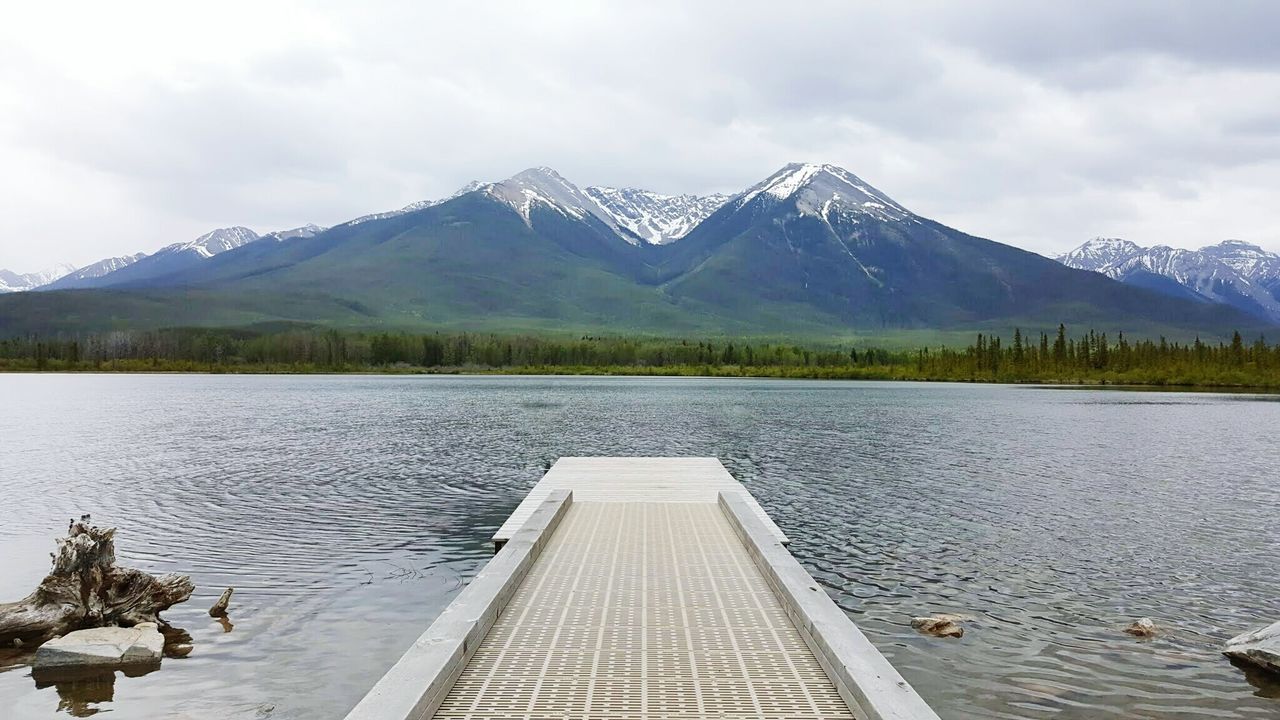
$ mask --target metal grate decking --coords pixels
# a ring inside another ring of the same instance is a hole
[[[576,502],[436,712],[434,717],[485,720],[500,718],[849,718],[853,716],[717,505],[698,502]]]
[[[572,489],[576,502],[634,502],[697,503],[716,504],[720,492],[731,492],[741,496],[777,538],[785,544],[788,539],[752,496],[724,467],[716,458],[693,457],[561,457],[528,494],[494,536],[495,545],[501,546],[523,525],[533,511],[556,489]]]
[[[786,538],[753,498],[715,458],[560,458],[493,538],[501,549],[349,713],[346,720],[508,719],[721,718],[859,718],[863,720],[938,720],[937,716],[786,549]]]

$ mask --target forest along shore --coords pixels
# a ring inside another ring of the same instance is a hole
[[[471,333],[379,333],[308,330],[275,331],[187,329],[45,337],[33,336],[0,340],[0,371],[266,373],[429,373],[690,376],[938,381],[1260,389],[1280,389],[1280,346],[1259,338],[1247,342],[1237,331],[1228,342],[1134,340],[1093,331],[1073,336],[1061,325],[1055,334],[1025,335],[1015,328],[1010,339],[979,333],[966,348],[926,347],[910,350],[752,340],[708,340],[583,336],[573,338]]]

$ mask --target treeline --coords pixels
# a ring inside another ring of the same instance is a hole
[[[1269,345],[1262,336],[1248,342],[1236,331],[1230,343],[1206,343],[1197,338],[1191,343],[1175,343],[1165,339],[1130,341],[1122,333],[1109,340],[1106,333],[1091,332],[1072,338],[1061,324],[1054,337],[1042,332],[1036,338],[1027,338],[1017,328],[1008,343],[998,336],[978,334],[974,343],[961,351],[944,348],[917,350],[915,364],[921,376],[943,379],[966,379],[991,382],[1087,382],[1097,384],[1198,385],[1280,387],[1280,345]]]
[[[185,363],[228,370],[241,366],[303,366],[326,370],[397,369],[484,369],[542,367],[668,367],[691,366],[839,367],[899,364],[910,359],[909,353],[894,354],[879,349],[847,350],[834,348],[818,349],[791,344],[696,341],[643,338],[584,336],[570,339],[549,337],[464,333],[347,333],[336,331],[291,331],[271,333],[194,329],[179,329],[150,332],[119,332],[71,337],[45,338],[37,336],[0,340],[0,361],[34,366],[38,369],[77,369],[138,362],[159,365]]]
[[[1163,339],[1134,341],[1093,331],[1073,337],[1061,325],[1054,336],[1041,332],[1029,338],[1016,328],[1010,340],[980,333],[968,348],[923,348],[912,351],[890,351],[883,348],[752,341],[580,336],[573,338],[464,333],[370,333],[306,330],[259,332],[239,330],[175,329],[150,332],[127,331],[60,337],[29,336],[0,340],[0,370],[79,370],[253,372],[480,372],[687,375],[1091,383],[1280,387],[1280,347],[1258,337],[1247,343],[1237,332],[1230,343],[1175,343]]]

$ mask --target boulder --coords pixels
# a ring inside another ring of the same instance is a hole
[[[957,619],[962,616],[948,615],[936,615],[927,617],[916,617],[911,620],[911,627],[922,633],[939,637],[951,637],[958,638],[963,636],[964,629],[957,624]]]
[[[107,627],[78,630],[45,642],[37,649],[34,665],[36,669],[55,667],[112,666],[146,663],[157,663],[161,660],[164,644],[164,637],[160,632],[156,623],[147,622],[129,628]]]
[[[1150,618],[1144,617],[1135,621],[1125,628],[1125,632],[1136,637],[1147,638],[1154,637],[1159,633],[1160,629]]]
[[[1247,662],[1275,673],[1280,673],[1280,620],[1271,625],[1239,635],[1227,641],[1223,651],[1228,657]]]

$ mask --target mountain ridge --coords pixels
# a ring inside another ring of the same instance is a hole
[[[34,289],[46,285],[67,274],[76,270],[75,266],[67,263],[60,263],[41,271],[26,273],[20,273],[6,269],[0,268],[0,293],[20,292]]]
[[[257,235],[247,228],[228,228],[157,252],[188,259],[165,267],[150,257],[96,280],[103,291],[26,304],[27,318],[0,298],[0,329],[69,327],[68,308],[85,307],[73,318],[77,328],[106,323],[209,323],[235,317],[390,327],[565,327],[656,332],[819,333],[848,329],[978,328],[1015,322],[1025,327],[1056,327],[1058,322],[1087,322],[1103,329],[1166,328],[1187,332],[1249,326],[1254,320],[1229,307],[1124,284],[1014,247],[978,238],[917,215],[850,171],[831,164],[791,163],[731,197],[664,196],[648,191],[576,186],[549,167],[534,167],[495,183],[474,182],[448,197],[365,216],[324,229]],[[1257,262],[1247,248],[1237,248],[1232,263]],[[200,308],[182,299],[200,295]]]
[[[724,194],[714,194],[703,196],[689,194],[667,195],[638,188],[615,188],[604,186],[589,186],[583,190],[619,224],[648,244],[655,245],[669,244],[682,238],[733,196]]]
[[[1202,301],[1229,305],[1269,322],[1280,323],[1280,255],[1266,251],[1257,245],[1237,240],[1229,240],[1192,250],[1159,245],[1144,247],[1130,241],[1114,238],[1094,238],[1055,259],[1069,267],[1097,272],[1122,282],[1149,288],[1174,297],[1188,297]]]

